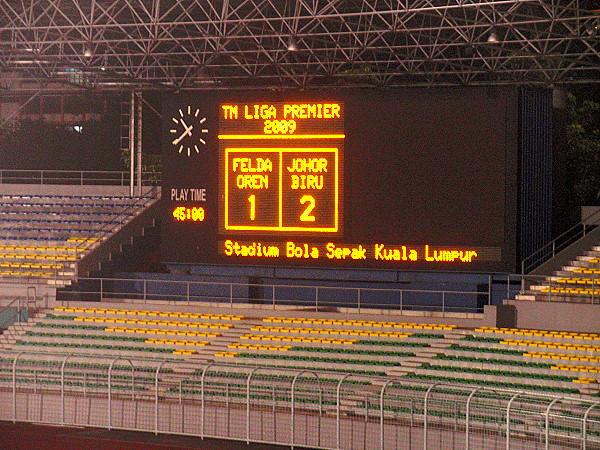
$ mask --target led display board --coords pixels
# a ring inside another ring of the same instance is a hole
[[[518,95],[514,89],[471,88],[394,91],[343,90],[338,92],[189,92],[164,97],[163,228],[162,260],[169,263],[368,268],[411,270],[515,271],[516,261],[517,159],[517,125]]]

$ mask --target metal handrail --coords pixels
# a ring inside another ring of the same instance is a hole
[[[521,274],[525,274],[529,272],[557,254],[560,251],[584,236],[598,225],[590,225],[586,223],[595,220],[600,220],[600,209],[587,216],[580,222],[576,224],[545,245],[540,248],[522,260],[521,265]]]
[[[566,286],[545,275],[495,274],[489,280],[489,288],[485,291],[463,290],[447,286],[441,289],[411,289],[407,288],[302,284],[257,284],[241,282],[184,280],[152,278],[100,278],[84,277],[76,278],[83,286],[72,285],[58,289],[63,302],[76,301],[79,296],[89,296],[96,299],[115,298],[135,299],[139,301],[185,301],[188,305],[196,302],[239,303],[255,302],[274,308],[293,304],[315,309],[331,307],[353,308],[359,313],[377,309],[402,311],[408,309],[412,310],[454,312],[481,312],[481,304],[470,301],[461,304],[451,301],[460,295],[465,296],[467,300],[485,296],[485,304],[496,304],[497,300],[512,300],[519,294],[528,293],[521,288],[524,282],[545,286],[550,289],[537,290],[536,297],[539,301],[558,302],[570,302],[600,304],[600,280],[589,285],[591,292],[587,297],[577,296],[571,300],[567,294],[556,293],[553,289]],[[23,281],[17,278],[2,277],[0,284],[22,285]],[[262,289],[261,298],[254,298],[247,290],[254,286]],[[46,279],[38,280],[29,279],[26,283],[45,283]],[[116,283],[124,287],[114,289],[112,285]],[[394,304],[391,299],[394,294],[397,300]],[[298,295],[294,297],[294,289]]]
[[[0,314],[5,313],[3,312],[13,309],[15,305],[16,307],[15,311],[4,321],[0,325],[0,329],[3,329],[5,324],[12,322],[15,317],[20,320],[23,304],[25,302],[25,307],[28,311],[29,306],[27,301],[24,302],[22,297],[15,297],[7,304],[3,305],[0,309]]]
[[[447,312],[482,312],[482,305],[475,301],[455,303],[456,296],[463,296],[468,299],[478,299],[480,295],[485,297],[484,305],[496,304],[497,299],[510,300],[525,292],[522,288],[523,282],[535,283],[552,288],[564,286],[545,275],[496,274],[488,280],[489,286],[487,291],[463,290],[448,286],[443,289],[424,289],[387,287],[347,286],[309,284],[274,284],[220,281],[201,281],[146,278],[101,278],[81,277],[76,280],[86,284],[80,289],[74,285],[62,292],[62,301],[69,302],[69,295],[75,300],[80,296],[90,296],[100,301],[107,298],[132,299],[143,302],[162,301],[175,301],[184,302],[188,305],[198,302],[207,302],[225,304],[258,303],[272,309],[293,304],[313,309],[336,307],[355,309],[357,313],[378,309],[383,310],[411,310]],[[539,291],[539,300],[568,302],[564,295],[550,290]],[[592,294],[572,301],[598,304],[600,296],[596,291],[600,285],[599,281],[590,285]],[[255,297],[249,291],[254,287],[262,289],[260,296]],[[122,286],[115,289],[114,284]]]
[[[373,309],[414,310],[448,312],[482,312],[482,306],[475,300],[485,295],[485,304],[491,304],[494,295],[504,295],[504,287],[499,287],[500,291],[493,292],[491,288],[486,291],[451,289],[420,289],[342,286],[271,284],[257,284],[241,282],[172,280],[140,278],[95,278],[81,277],[76,280],[81,285],[67,288],[59,294],[66,302],[70,298],[90,296],[101,300],[107,298],[133,298],[145,301],[157,300],[172,301],[184,301],[188,303],[207,301],[234,304],[254,301],[275,308],[281,305],[294,304],[316,309],[334,306],[356,309],[359,314],[363,310]],[[518,293],[519,289],[510,286],[510,282],[520,279],[507,277],[506,298],[511,297]],[[457,296],[465,296],[473,300],[468,305],[456,303]],[[253,286],[263,289],[260,298],[255,298],[249,291]],[[298,290],[297,295],[290,296],[290,291]],[[115,283],[123,287],[112,288]]]
[[[106,171],[84,170],[62,170],[0,169],[0,185],[5,184],[36,184],[45,185],[50,184],[54,185],[58,184],[75,185],[106,185],[127,186],[130,182],[130,171]],[[142,182],[146,185],[160,185],[161,173],[154,171],[147,171],[142,173]]]

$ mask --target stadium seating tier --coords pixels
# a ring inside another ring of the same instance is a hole
[[[69,306],[40,311],[26,323],[18,323],[10,327],[0,338],[0,350],[37,352],[45,358],[50,353],[61,355],[74,354],[184,361],[201,363],[214,362],[253,366],[302,369],[308,367],[340,374],[375,375],[477,386],[496,386],[527,391],[589,396],[600,396],[600,335],[592,333],[571,333],[545,330],[487,327],[470,329],[449,325],[423,323],[305,317],[265,316],[259,312],[232,314],[230,310],[216,311],[175,311],[166,304],[159,309],[129,308],[122,304],[116,307]]]

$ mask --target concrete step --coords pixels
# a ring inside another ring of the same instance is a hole
[[[47,282],[48,285],[59,287],[63,287],[66,286],[71,285],[71,280],[65,279],[48,279]]]
[[[540,284],[538,285],[533,285],[529,287],[529,291],[535,292],[538,293],[538,292],[548,288],[549,286],[550,288],[549,284]],[[556,284],[555,287],[557,287]]]
[[[430,345],[431,348],[445,348],[449,347],[453,344],[455,344],[460,343],[461,339],[445,339],[444,341],[440,342],[431,342]]]
[[[567,266],[573,269],[568,271],[566,266],[561,270],[556,272],[556,276],[559,278],[565,278],[563,277],[572,278],[577,278],[596,279],[600,279],[600,273],[596,274],[592,274],[575,272],[573,270],[579,269],[581,268],[573,268],[571,266]]]
[[[399,365],[405,367],[418,367],[422,365],[424,363],[431,363],[433,357],[410,357],[408,358],[403,358],[403,359],[399,361]]]
[[[34,326],[44,321],[44,316],[45,318],[46,313],[43,313],[43,315],[37,315],[40,313],[35,313],[35,316],[30,318],[27,322]]]
[[[394,369],[389,369],[391,370],[386,370],[386,375],[388,376],[401,377],[407,375],[408,373],[412,373],[413,372],[408,370]]]
[[[589,262],[589,261],[594,259],[600,257],[600,252],[595,252],[591,251],[593,252],[588,252],[587,251],[585,255],[580,255],[576,257],[576,261],[580,261]]]
[[[13,324],[6,329],[10,333],[16,334],[20,334],[32,328],[30,327],[32,326],[28,327],[24,325],[19,325]]]
[[[536,296],[532,294],[517,294],[515,297],[516,300],[523,300],[534,301],[536,300]]]
[[[577,259],[569,262],[569,267],[582,268],[589,268],[600,269],[600,264],[592,262],[590,262],[588,257],[588,259],[582,260]]]
[[[570,381],[543,380],[532,377],[508,376],[499,374],[493,375],[464,372],[457,372],[442,370],[435,370],[425,368],[414,371],[418,374],[433,376],[441,376],[459,378],[465,380],[482,380],[488,382],[491,386],[496,382],[501,382],[518,383],[524,385],[539,386],[543,386],[580,389],[583,384],[574,383]],[[593,383],[585,386],[587,388],[598,388],[598,383]]]
[[[581,394],[590,395],[595,395],[597,396],[600,392],[600,387],[597,383],[592,385],[580,384],[578,385]],[[583,387],[585,386],[593,386],[591,387]]]
[[[471,334],[471,332],[467,330],[460,330],[460,332],[454,332],[444,333],[444,337],[447,339],[462,339],[467,334]]]
[[[58,278],[59,277],[73,277],[77,274],[76,273],[75,271],[61,271],[57,273]]]
[[[508,364],[491,363],[482,360],[474,362],[466,361],[449,360],[441,359],[437,359],[431,362],[437,366],[438,366],[479,369],[519,372],[526,368]],[[592,373],[587,373],[574,370],[561,370],[528,366],[526,370],[528,374],[537,374],[563,376],[572,377],[572,378],[585,377],[600,378],[600,374]],[[594,367],[592,363],[586,362],[585,365],[590,367]],[[538,361],[530,361],[534,363]]]

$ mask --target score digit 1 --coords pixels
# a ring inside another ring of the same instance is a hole
[[[250,220],[253,221],[255,220],[256,202],[256,196],[253,194],[248,197],[248,201],[250,204]]]

